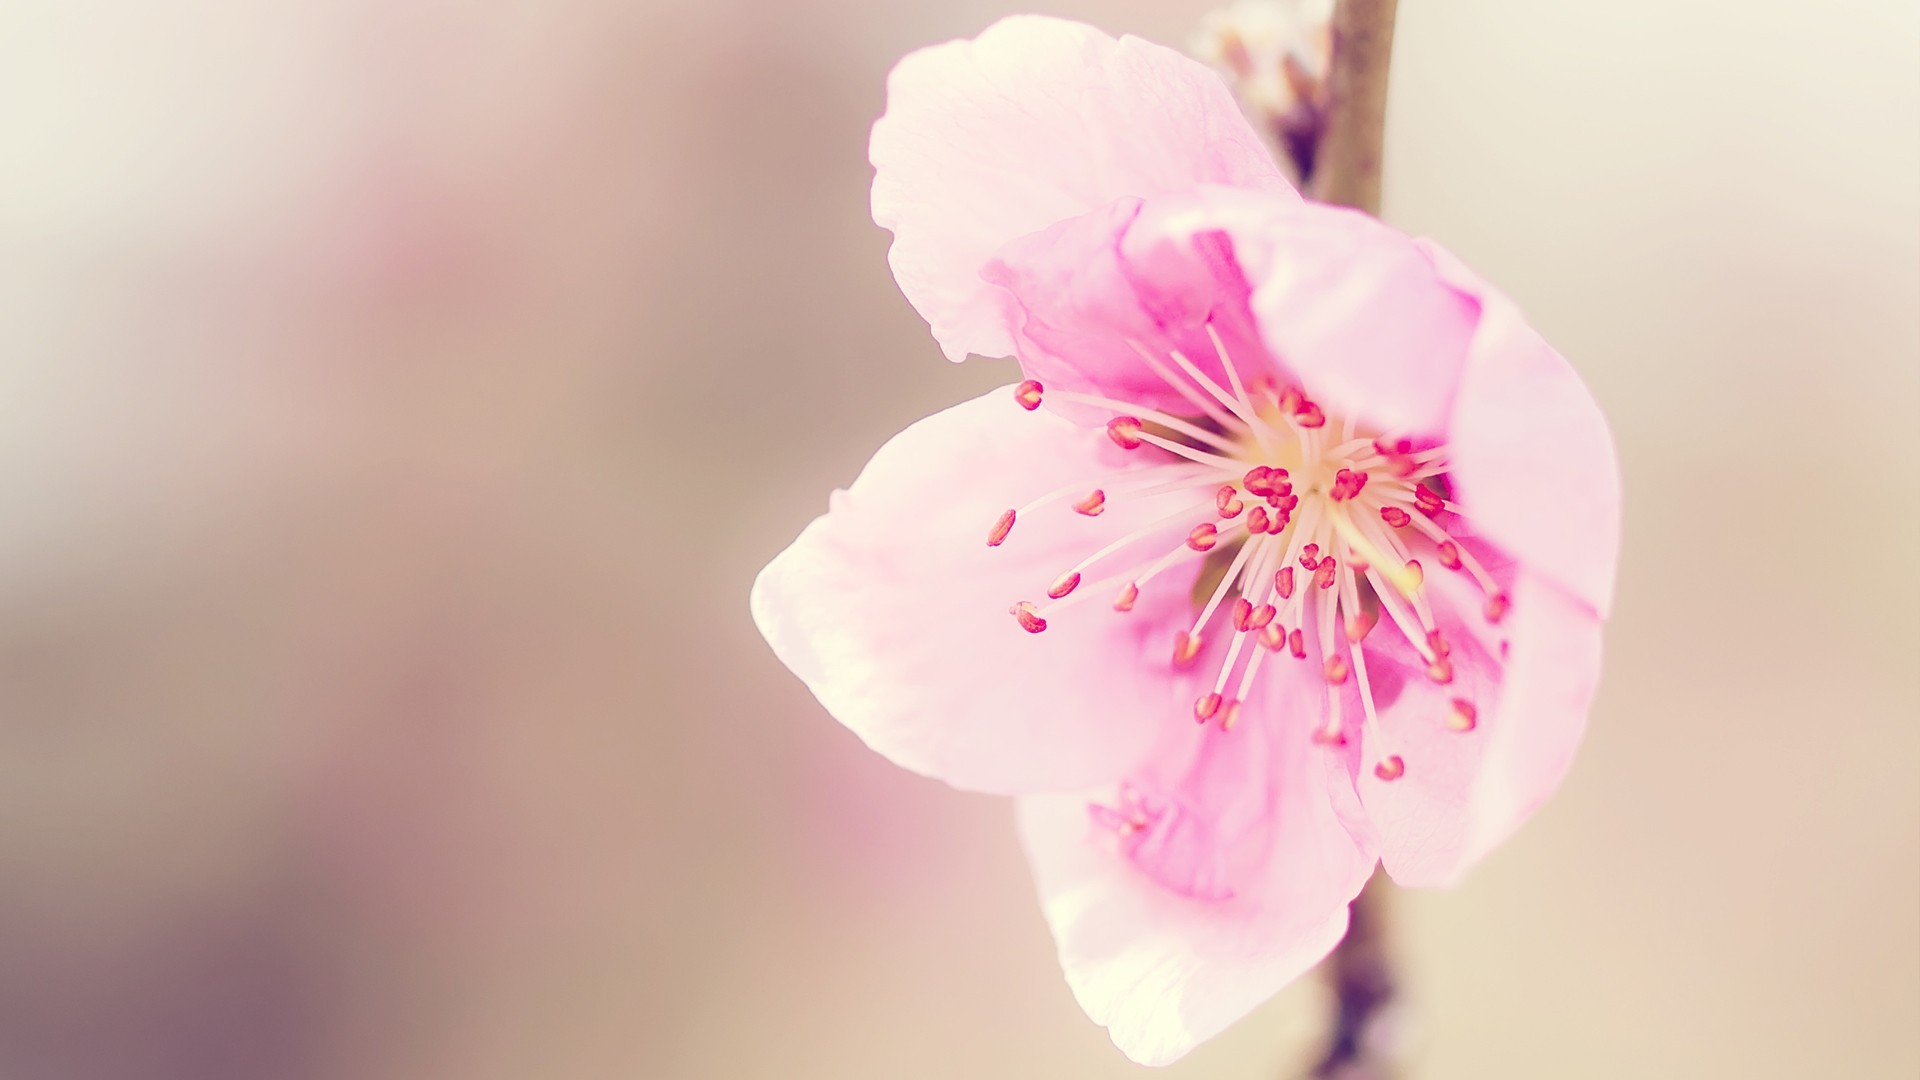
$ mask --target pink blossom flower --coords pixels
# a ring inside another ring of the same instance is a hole
[[[1355,212],[1304,202],[1282,178],[1215,75],[1170,50],[1054,19],[1017,17],[900,62],[872,138],[874,218],[893,232],[893,272],[949,357],[1016,355],[1026,379],[916,423],[889,442],[756,582],[752,611],[771,646],[833,715],[893,762],[971,790],[1019,795],[1019,821],[1067,978],[1082,1007],[1138,1062],[1168,1063],[1320,961],[1345,932],[1348,905],[1379,862],[1403,885],[1446,885],[1514,830],[1560,783],[1584,727],[1614,581],[1620,497],[1605,421],[1575,374],[1502,296],[1445,252]]]

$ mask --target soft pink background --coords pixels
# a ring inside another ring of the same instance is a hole
[[[745,613],[750,577],[894,429],[1007,377],[1004,367],[947,365],[885,272],[885,237],[867,221],[864,143],[889,63],[912,46],[976,31],[1008,7],[871,0],[196,4],[27,0],[0,13],[0,1074],[12,1080],[1123,1077],[1136,1073],[1079,1014],[1058,976],[1003,805],[895,772],[827,719],[762,646]],[[1457,893],[1404,896],[1402,939],[1418,1013],[1419,1079],[1910,1076],[1920,1072],[1920,734],[1914,702],[1920,312],[1920,8],[1886,2],[1408,0],[1394,72],[1387,215],[1452,247],[1515,294],[1586,375],[1614,421],[1629,485],[1624,585],[1589,747],[1560,799]],[[1302,986],[1164,1075],[1276,1078],[1314,1030],[1315,990]],[[1205,4],[1083,1],[1049,8],[1177,44]]]

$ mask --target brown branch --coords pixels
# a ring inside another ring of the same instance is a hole
[[[1348,934],[1323,965],[1322,973],[1334,995],[1334,1014],[1324,1055],[1310,1075],[1318,1080],[1387,1080],[1396,1075],[1398,1059],[1392,1028],[1393,1006],[1397,991],[1388,926],[1391,886],[1377,875],[1351,904]]]
[[[1309,194],[1322,201],[1354,207],[1376,215],[1379,210],[1388,76],[1397,0],[1338,0],[1332,19],[1332,47],[1321,138],[1313,157],[1313,170],[1308,182]]]
[[[1332,48],[1320,138],[1313,152],[1307,191],[1321,201],[1354,207],[1371,214],[1379,213],[1388,79],[1397,0],[1338,0],[1332,21]],[[1377,876],[1352,903],[1350,931],[1322,968],[1335,999],[1335,1010],[1327,1048],[1311,1076],[1325,1080],[1389,1080],[1398,1069],[1389,1023],[1397,990],[1387,926],[1390,886]]]

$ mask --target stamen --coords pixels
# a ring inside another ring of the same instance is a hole
[[[1237,453],[1240,447],[1230,439],[1186,420],[1163,411],[1144,408],[1137,404],[1100,396],[1068,391],[1055,391],[1053,398],[1113,411],[1118,414],[1152,422],[1199,441],[1208,443],[1227,453]]]
[[[1223,699],[1221,694],[1216,692],[1208,692],[1197,699],[1194,708],[1195,721],[1203,724],[1208,720],[1212,718],[1219,709]]]
[[[1232,613],[1232,621],[1237,631],[1244,632],[1250,629],[1249,621],[1254,609],[1254,604],[1243,595],[1234,601]]]
[[[1121,612],[1127,612],[1132,610],[1139,594],[1139,589],[1137,583],[1129,582],[1114,601],[1113,606],[1114,610]]]
[[[1401,761],[1398,767],[1404,772],[1404,762],[1391,751],[1384,728],[1380,722],[1372,692],[1366,664],[1366,652],[1358,646],[1351,620],[1348,626],[1349,649],[1364,717],[1363,723],[1368,749],[1380,751],[1385,762]],[[1354,609],[1359,608],[1358,578],[1350,569],[1342,575],[1341,594],[1344,604]],[[1364,629],[1358,637],[1365,637]]]
[[[1029,601],[1019,601],[1009,609],[1023,629],[1031,633],[1039,633],[1045,630],[1047,626],[1047,621],[1038,615],[1035,606]]]
[[[1237,397],[1218,385],[1178,349],[1168,350],[1168,355],[1198,386],[1231,412],[1244,424],[1251,428],[1254,422],[1247,414],[1242,412],[1243,406]]]
[[[1413,588],[1402,593],[1417,615],[1422,627],[1431,628],[1435,623],[1426,592],[1423,588]],[[1413,561],[1400,541],[1397,535],[1391,532],[1384,532],[1377,536],[1389,550],[1394,560],[1404,564]]]
[[[1383,781],[1393,781],[1402,777],[1405,773],[1405,764],[1403,758],[1397,754],[1392,754],[1377,764],[1374,769],[1375,776]]]
[[[1118,416],[1110,420],[1106,427],[1110,439],[1123,449],[1131,450],[1139,447],[1142,442],[1141,435],[1143,424],[1139,418],[1131,416]]]
[[[1383,520],[1389,525],[1395,528],[1403,528],[1410,524],[1411,518],[1405,510],[1391,506],[1381,507],[1380,513]]]
[[[1510,609],[1511,601],[1507,594],[1499,591],[1487,599],[1484,612],[1487,622],[1495,624],[1499,623]]]
[[[1445,721],[1447,728],[1452,731],[1462,733],[1469,732],[1477,728],[1477,710],[1471,702],[1461,698],[1454,698],[1451,702],[1451,710],[1448,714]]]
[[[1286,469],[1263,465],[1259,465],[1247,470],[1242,479],[1242,483],[1249,493],[1265,497],[1287,494],[1291,492],[1290,475]]]
[[[1237,582],[1249,559],[1260,545],[1249,540],[1237,553],[1208,601],[1203,607],[1192,626],[1192,633],[1197,635],[1223,601],[1227,593]],[[1211,524],[1204,527],[1211,530]]]
[[[1165,463],[1135,471],[1130,475],[1114,478],[1106,486],[1093,489],[1093,493],[1082,496],[1080,503],[1091,503],[1097,494],[1099,503],[1103,505],[1109,491],[1143,499],[1149,496],[1193,486],[1203,476],[1211,476],[1209,470],[1190,464]],[[1015,516],[1024,516],[1051,503],[1089,491],[1089,480],[1079,480],[1047,492],[1016,508]],[[1101,510],[1095,509],[1089,516],[1097,515]]]
[[[1402,634],[1420,653],[1424,660],[1431,660],[1434,656],[1425,643],[1429,624],[1422,621],[1419,615],[1407,602],[1404,596],[1391,587],[1376,568],[1368,570],[1365,575],[1380,602],[1381,609],[1385,611]]]
[[[1244,425],[1236,418],[1221,408],[1217,399],[1197,390],[1185,379],[1169,368],[1165,362],[1138,342],[1128,338],[1127,343],[1166,384],[1222,426],[1234,430],[1244,430]]]
[[[1314,583],[1318,589],[1328,589],[1332,587],[1335,581],[1335,574],[1338,560],[1331,556],[1320,561],[1315,573]]]
[[[1251,653],[1237,688],[1235,702],[1244,701],[1251,692],[1256,674],[1266,655],[1273,650],[1261,649],[1253,649]],[[1237,707],[1233,718],[1237,718]]]
[[[1238,497],[1238,489],[1231,484],[1220,487],[1216,495],[1216,506],[1219,516],[1224,519],[1234,518],[1242,512],[1244,504]]]
[[[1111,542],[1084,559],[1071,569],[1084,571],[1109,556],[1132,544],[1162,531],[1182,520],[1191,518],[1193,511],[1189,508],[1183,507],[1164,516]],[[1150,574],[1136,579],[1143,585]],[[1183,549],[1175,548],[1176,554]]]
[[[1028,411],[1035,411],[1042,402],[1043,385],[1035,380],[1029,379],[1020,383],[1015,389],[1014,395],[1015,399],[1022,408]]]
[[[1421,582],[1417,569],[1410,571],[1406,569],[1404,556],[1394,557],[1382,549],[1382,543],[1399,551],[1390,534],[1384,534],[1378,542],[1371,534],[1369,523],[1363,520],[1356,521],[1343,509],[1330,512],[1329,518],[1334,528],[1347,543],[1350,549],[1357,549],[1362,557],[1360,561],[1366,566],[1381,566],[1386,575],[1401,592],[1411,595]]]
[[[1194,551],[1204,552],[1210,550],[1216,545],[1218,538],[1218,529],[1212,522],[1204,522],[1195,526],[1189,533],[1185,544]]]
[[[1016,510],[1009,509],[1003,512],[997,520],[988,534],[987,543],[989,547],[996,547],[1001,545],[1007,537],[1016,520]]]
[[[1053,599],[1059,599],[1074,591],[1081,580],[1081,574],[1076,571],[1069,571],[1057,577],[1048,590],[1048,596]]]
[[[1192,486],[1205,471],[1190,465],[1167,464],[1138,471],[1139,475],[1118,478],[1103,488],[1095,488],[1072,507],[1087,517],[1096,517],[1106,506],[1106,494],[1111,491],[1133,498],[1144,498]],[[1013,528],[1015,520],[1047,504],[1087,491],[1087,480],[1076,480],[1061,488],[1057,488],[1005,513],[987,536],[987,547],[996,549],[1006,537],[1006,528]]]
[[[1484,592],[1491,595],[1500,591],[1498,585],[1468,547],[1455,543],[1447,531],[1436,523],[1423,517],[1413,520],[1416,527],[1439,545],[1451,545],[1454,554]]]
[[[1138,575],[1134,580],[1136,584],[1143,588],[1157,576],[1176,563],[1191,555],[1193,551],[1183,540],[1164,555],[1149,564],[1146,570]]]
[[[1203,643],[1201,635],[1185,630],[1176,631],[1172,662],[1177,668],[1191,663],[1198,653]]]
[[[1229,406],[1239,405],[1234,410],[1246,423],[1263,449],[1272,450],[1271,433],[1261,421],[1243,382],[1221,337],[1210,320],[1203,325],[1233,391],[1233,401]]]
[[[1236,603],[1236,622],[1243,630],[1263,627],[1267,622],[1253,623],[1256,618],[1271,619],[1271,607],[1264,601],[1256,608],[1247,594],[1243,595]],[[1246,567],[1246,582],[1263,580],[1275,558],[1276,545],[1249,540],[1248,547],[1259,547],[1259,553]],[[1215,692],[1224,692],[1243,647],[1251,638],[1245,634],[1236,634],[1230,643],[1227,656],[1220,669],[1214,687]],[[1258,648],[1252,650],[1233,700],[1244,700],[1251,689],[1254,675],[1265,654]],[[1229,570],[1229,578],[1237,576],[1239,567],[1236,559],[1236,566]],[[1244,593],[1251,594],[1253,590],[1244,588]]]
[[[1233,468],[1240,463],[1236,460],[1147,433],[1142,432],[1137,434],[1137,439],[1198,463],[1224,468]]]
[[[1229,644],[1228,654],[1223,662],[1217,675],[1214,687],[1214,693],[1223,693],[1238,662],[1240,653],[1250,638],[1245,635],[1236,634]],[[1251,655],[1253,661],[1257,661],[1261,655],[1260,650],[1254,649]],[[1245,695],[1247,687],[1243,682],[1240,694]]]
[[[1190,518],[1193,511],[1191,507],[1180,509],[1111,542],[1070,569],[1077,572],[1084,571],[1122,549],[1158,533],[1184,518]],[[1139,564],[1109,575],[1097,582],[1100,588],[1129,582],[1137,589],[1144,587],[1152,578],[1194,551],[1184,540],[1148,565],[1143,574]],[[1087,596],[1088,592],[1077,592],[1074,596],[1056,600],[1040,610],[1044,616],[1078,603]]]
[[[1317,607],[1317,637],[1323,657],[1336,657],[1337,634],[1336,629],[1338,604],[1331,598],[1315,598],[1319,600]],[[1334,564],[1334,560],[1330,558],[1324,562],[1329,565]]]
[[[1413,480],[1422,469],[1445,472],[1447,447],[1439,445],[1416,451],[1412,439],[1403,437],[1389,445],[1384,438],[1373,440],[1370,455],[1359,460],[1384,463],[1390,466],[1399,478]]]
[[[1227,702],[1222,716],[1221,725],[1223,731],[1231,731],[1236,724],[1241,710],[1242,704],[1241,700],[1235,699]]]

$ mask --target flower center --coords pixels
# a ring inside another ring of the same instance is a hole
[[[1344,745],[1353,726],[1365,725],[1364,745],[1378,779],[1395,780],[1407,766],[1380,728],[1362,643],[1381,621],[1407,640],[1436,684],[1452,683],[1451,646],[1436,622],[1426,579],[1429,565],[1465,575],[1485,599],[1482,616],[1498,623],[1509,607],[1506,595],[1471,551],[1447,531],[1461,510],[1449,497],[1446,446],[1358,428],[1351,418],[1332,417],[1300,387],[1281,385],[1265,375],[1244,382],[1224,343],[1209,324],[1208,333],[1227,380],[1223,386],[1176,350],[1161,358],[1135,344],[1144,361],[1196,411],[1183,417],[1089,394],[1055,391],[1055,399],[1112,412],[1104,436],[1138,456],[1118,475],[1057,490],[1001,515],[987,535],[990,547],[1003,544],[1019,517],[1066,500],[1082,515],[1100,515],[1111,500],[1155,497],[1178,509],[1088,555],[1050,581],[1043,602],[1019,600],[1010,612],[1031,633],[1044,632],[1050,620],[1093,595],[1110,596],[1113,610],[1124,614],[1167,571],[1199,561],[1195,618],[1174,635],[1170,663],[1179,668],[1195,663],[1207,634],[1230,633],[1215,680],[1194,702],[1193,718],[1231,730],[1239,719],[1263,661],[1300,662],[1317,655],[1328,698],[1324,724],[1313,733],[1318,743]],[[1453,731],[1473,730],[1478,710],[1469,698],[1455,698],[1445,723]],[[1030,379],[1015,389],[1022,408],[1037,409],[1047,391]],[[1135,562],[1143,541],[1176,536],[1172,547]],[[1348,683],[1357,691],[1361,716],[1342,716]]]

